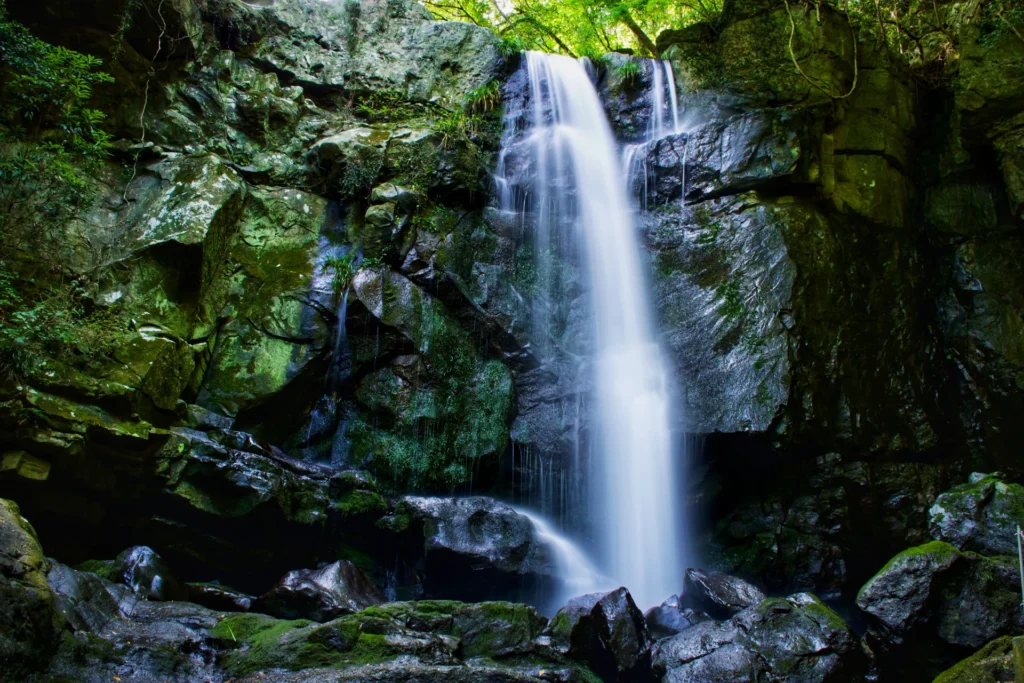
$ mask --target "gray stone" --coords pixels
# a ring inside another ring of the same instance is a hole
[[[866,673],[866,662],[857,637],[841,618],[811,594],[797,594],[786,599],[772,598],[741,612],[725,623],[710,621],[698,624],[670,638],[659,641],[654,647],[653,668],[663,681],[675,683],[728,683],[733,681],[780,680],[799,682],[841,682],[857,680]]]
[[[1016,532],[1018,525],[1024,525],[1024,488],[1017,484],[1003,482],[998,474],[985,475],[973,473],[969,482],[957,486],[939,496],[929,511],[930,521],[929,528],[934,538],[951,544],[962,550],[974,551],[988,555],[1014,555],[1017,551]]]
[[[643,616],[624,587],[611,592],[589,594],[574,598],[554,616],[547,631],[553,647],[574,659],[584,662],[605,681],[643,680],[650,663],[651,639]]]
[[[720,619],[726,619],[747,608],[760,604],[766,597],[759,589],[744,580],[718,572],[708,572],[691,568],[686,570],[684,577],[684,591],[681,597],[681,604],[707,613],[711,616]]]
[[[325,622],[346,614],[352,614],[385,601],[384,593],[364,574],[349,561],[339,561],[316,570],[297,570],[290,572],[257,601],[254,610],[284,619],[309,619],[320,622]]]
[[[186,590],[173,574],[164,559],[150,548],[145,546],[137,546],[126,550],[119,554],[115,561],[114,572],[123,582],[142,598],[160,601],[186,600],[188,595]]]

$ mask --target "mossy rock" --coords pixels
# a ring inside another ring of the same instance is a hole
[[[1014,679],[1014,667],[1012,637],[1004,636],[993,641],[982,647],[979,651],[940,674],[934,679],[933,683],[1003,683]]]
[[[63,621],[56,609],[54,599],[46,578],[47,564],[34,530],[21,515],[19,507],[12,501],[0,499],[0,678],[22,681],[28,672],[42,667],[50,656]]]
[[[540,633],[546,621],[532,607],[500,602],[472,604],[447,601],[425,601],[412,603],[391,603],[374,607],[324,624],[314,624],[304,620],[284,621],[257,614],[234,615],[223,619],[210,634],[224,642],[240,643],[240,647],[224,655],[225,667],[233,676],[271,669],[299,670],[316,667],[336,668],[369,665],[411,655],[427,663],[450,664],[462,659],[484,659],[494,661],[526,655],[532,652],[532,642]]]

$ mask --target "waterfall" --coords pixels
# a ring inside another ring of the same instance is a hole
[[[649,96],[651,112],[643,138],[640,142],[624,145],[622,156],[622,166],[627,180],[627,190],[635,208],[647,210],[647,199],[649,191],[649,182],[648,153],[652,144],[668,136],[682,131],[674,73],[670,63],[666,61],[651,61],[645,62],[645,69],[650,71],[651,86]],[[683,164],[684,182],[685,187],[685,160]]]
[[[551,604],[541,607],[552,614],[567,603],[570,598],[578,595],[617,588],[612,581],[598,570],[587,556],[576,544],[560,533],[546,520],[533,512],[516,507],[514,511],[528,518],[534,527],[537,540],[545,547],[549,549],[561,582],[561,589],[551,597]]]
[[[677,479],[668,368],[657,340],[639,238],[613,133],[585,63],[567,57],[530,52],[524,58],[531,106],[524,113],[528,120],[525,131],[507,120],[505,146],[524,145],[532,175],[523,182],[506,169],[506,148],[498,168],[501,209],[534,214],[537,246],[578,243],[583,257],[593,322],[593,351],[589,362],[594,381],[593,481],[589,481],[589,518],[593,524],[594,545],[604,574],[628,588],[641,608],[653,606],[680,589],[682,580],[681,490]],[[656,83],[652,121],[647,135],[663,135],[669,126],[677,127],[679,118],[671,86],[666,107],[665,77],[672,74],[662,62],[650,62]],[[538,263],[539,275],[543,277],[543,262]]]

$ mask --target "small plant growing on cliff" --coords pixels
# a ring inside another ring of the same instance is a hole
[[[407,119],[415,116],[420,113],[421,108],[409,101],[403,92],[393,89],[374,92],[361,100],[355,108],[355,113],[371,122],[382,122]]]
[[[642,71],[640,63],[633,61],[626,61],[614,68],[615,73],[619,80],[620,84],[624,87],[632,87],[636,82]]]
[[[465,140],[478,133],[482,123],[481,119],[477,115],[467,114],[461,110],[451,110],[435,120],[435,128],[443,136],[439,147],[446,149],[460,141]]]
[[[345,255],[330,257],[325,260],[322,267],[323,273],[332,272],[332,286],[333,292],[336,297],[341,295],[349,286],[356,271],[356,266],[351,253],[346,253]]]
[[[466,98],[465,105],[465,109],[471,113],[480,114],[485,114],[490,112],[497,108],[501,103],[501,88],[499,82],[495,80],[492,80],[487,83],[469,92]]]
[[[524,41],[518,35],[506,35],[499,38],[498,49],[503,58],[508,59],[518,55],[527,49]]]

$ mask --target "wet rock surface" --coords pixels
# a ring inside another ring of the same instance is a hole
[[[320,622],[328,621],[343,615],[358,612],[370,606],[384,602],[384,595],[375,584],[349,561],[339,561],[316,570],[298,570],[290,572],[256,602],[254,610],[283,619],[308,619]]]
[[[572,660],[552,651],[574,646],[520,607],[415,606],[375,611],[381,585],[400,597],[537,598],[552,580],[552,563],[521,516],[491,498],[455,501],[452,491],[531,499],[557,474],[568,484],[546,502],[553,513],[586,496],[568,463],[588,452],[590,425],[586,301],[572,249],[534,254],[532,228],[487,207],[502,125],[491,115],[478,130],[452,131],[440,108],[460,109],[468,92],[499,79],[509,115],[528,116],[521,71],[509,76],[491,33],[467,24],[434,21],[414,2],[82,2],[6,0],[11,14],[54,43],[96,52],[119,82],[94,94],[115,142],[112,161],[89,178],[97,201],[53,241],[70,245],[54,258],[18,257],[19,282],[79,281],[81,304],[125,333],[111,354],[57,353],[30,358],[15,378],[0,376],[0,494],[18,501],[0,512],[0,676],[26,681],[28,668],[50,667],[39,681],[201,681],[223,679],[258,680],[263,668],[281,680],[593,680],[581,661],[612,678],[644,675],[648,628],[666,680],[857,680],[862,664],[846,630],[810,598],[756,600],[713,591],[717,621],[672,600],[648,613],[647,627],[622,596],[582,602],[564,612],[580,642]],[[1024,406],[1024,263],[1020,42],[965,27],[954,85],[925,89],[831,8],[792,14],[802,68],[829,93],[852,93],[838,101],[793,71],[787,8],[779,3],[729,2],[717,23],[664,32],[657,45],[674,66],[687,117],[683,130],[645,148],[647,210],[640,214],[661,328],[680,380],[679,429],[704,439],[698,483],[686,492],[712,523],[702,543],[716,569],[750,579],[774,596],[809,590],[830,600],[859,597],[883,676],[922,681],[996,637],[1018,632],[1013,531],[1022,518],[1018,455]],[[356,563],[369,579],[355,598],[339,597],[300,569],[289,587],[313,601],[274,612],[328,623],[222,622],[221,613],[245,613],[285,572],[339,561]],[[615,72],[629,57],[614,54],[594,75],[619,138],[634,143],[651,119],[648,68],[629,86]],[[949,676],[1002,676],[1004,643]],[[46,561],[21,513],[33,520],[49,552],[78,569]],[[556,335],[540,338],[531,318],[539,312],[557,322]],[[95,564],[141,542],[158,551]],[[521,181],[536,171],[517,161],[513,148],[506,162]],[[975,468],[1004,471],[949,488]],[[129,7],[138,9],[120,44],[114,39]],[[541,291],[539,269],[556,275],[550,292]],[[401,499],[415,489],[431,504]]]
[[[187,598],[187,592],[174,575],[165,561],[153,549],[143,546],[138,546],[124,551],[114,561],[113,571],[116,576],[142,598],[160,601],[183,600]]]
[[[681,606],[680,597],[673,595],[660,605],[647,611],[644,616],[650,633],[653,640],[658,640],[675,635],[692,626],[712,619],[709,615]]]
[[[0,672],[5,676],[18,677],[45,662],[55,641],[60,620],[46,578],[45,562],[42,549],[30,524],[23,518],[17,505],[10,501],[0,499],[0,653],[1,657]]]
[[[542,591],[554,581],[555,568],[546,548],[540,543],[532,522],[509,506],[491,499],[478,497],[453,499],[409,496],[403,499],[399,509],[421,526],[427,579],[426,590],[432,595],[458,599],[482,599],[497,592],[513,596],[521,591]]]
[[[692,568],[687,570],[684,576],[684,589],[680,603],[696,610],[700,610],[717,619],[725,619],[747,608],[760,604],[766,597],[759,589],[744,580],[718,572],[707,572]]]
[[[885,647],[895,647],[921,633],[950,645],[976,648],[1001,635],[1021,633],[1024,628],[1024,619],[1012,606],[1018,602],[1019,576],[1015,562],[1011,558],[987,557],[972,553],[962,553],[946,543],[936,541],[906,551],[895,557],[860,590],[857,599],[857,606],[873,618],[878,643]]]
[[[962,550],[974,551],[989,555],[1011,555],[1017,551],[1016,533],[1018,525],[1024,520],[1024,488],[1017,484],[1003,482],[998,474],[989,475],[978,473],[972,473],[968,482],[957,486],[939,496],[929,511],[929,525],[932,536],[949,543]]]
[[[810,594],[798,594],[785,599],[771,598],[741,612],[726,622],[703,622],[654,645],[653,670],[665,681],[696,683],[713,683],[740,680],[759,680],[763,677],[795,681],[849,681],[862,679],[867,670],[867,663],[858,638],[839,616]]]
[[[651,638],[643,616],[624,587],[608,593],[595,593],[574,598],[554,616],[546,632],[553,647],[571,658],[588,663],[591,669],[605,680],[645,680],[650,666]]]

